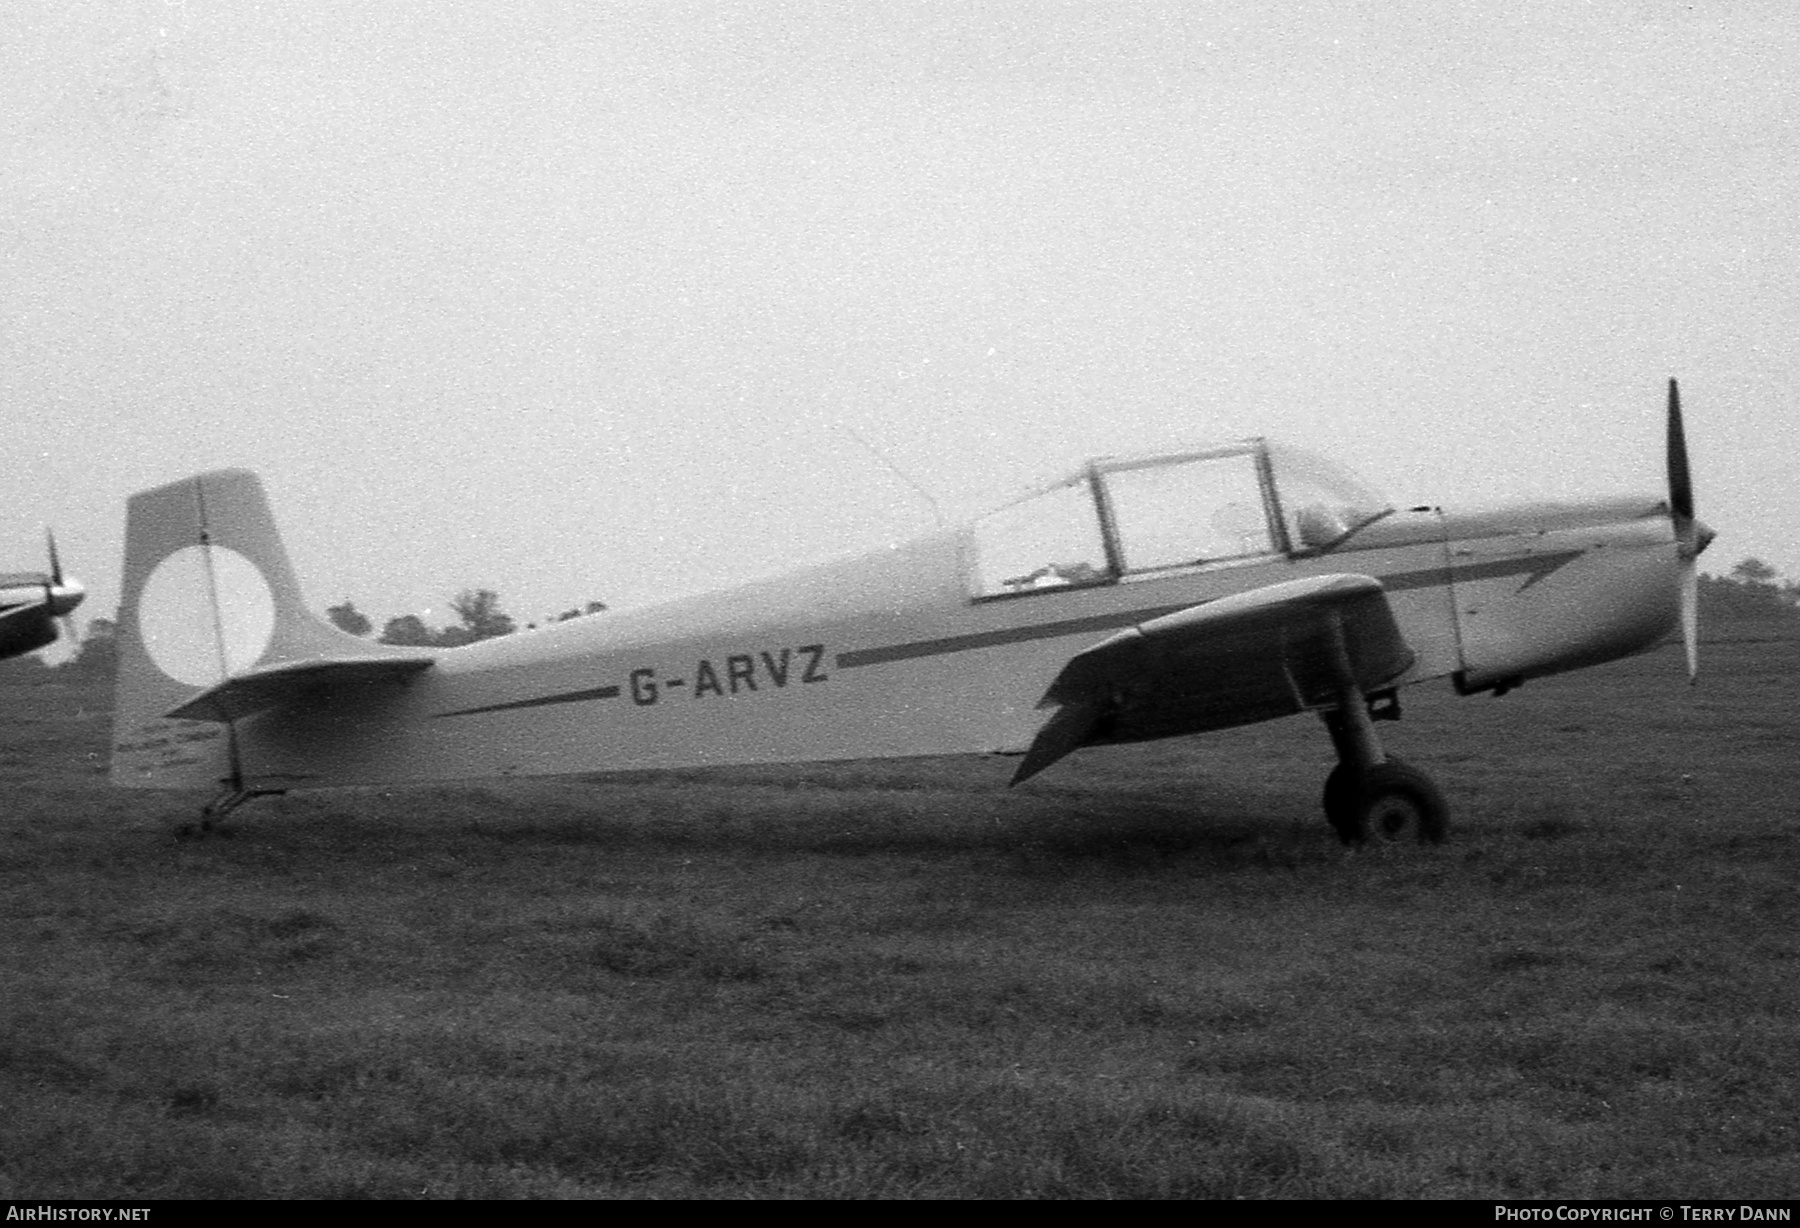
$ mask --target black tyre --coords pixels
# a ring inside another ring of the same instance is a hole
[[[1332,769],[1325,782],[1322,798],[1322,806],[1328,822],[1346,844],[1360,842],[1360,821],[1356,804],[1359,796],[1358,773],[1351,765],[1340,763]]]
[[[1344,843],[1353,845],[1371,841],[1388,843],[1409,839],[1438,844],[1447,836],[1448,805],[1430,777],[1399,758],[1392,758],[1361,773],[1341,763],[1327,778],[1323,800],[1328,820]]]
[[[1440,843],[1446,837],[1448,825],[1448,804],[1429,776],[1401,760],[1391,757],[1363,774],[1356,808],[1359,839],[1386,842],[1413,839],[1427,843]]]

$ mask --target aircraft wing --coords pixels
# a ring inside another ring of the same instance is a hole
[[[267,709],[296,701],[324,687],[401,681],[432,666],[434,658],[429,656],[395,656],[315,659],[272,665],[234,676],[194,696],[166,713],[167,717],[228,723]]]
[[[0,626],[15,625],[46,616],[49,603],[40,596],[0,609]]]
[[[1358,687],[1365,693],[1396,679],[1415,660],[1399,629],[1380,581],[1366,575],[1338,574],[1274,584],[1165,615],[1116,634],[1069,659],[1038,705],[1055,710],[1028,750],[1011,783],[1020,783],[1083,744],[1147,739],[1245,724],[1336,704],[1339,682],[1335,626],[1342,627],[1342,641]]]
[[[56,640],[56,632],[52,612],[47,601],[36,598],[0,610],[0,659],[16,656],[47,646]]]

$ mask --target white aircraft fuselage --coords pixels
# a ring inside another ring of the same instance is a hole
[[[1447,678],[1469,693],[1639,652],[1663,640],[1677,623],[1684,549],[1661,496],[1515,505],[1470,513],[1431,508],[1378,511],[1322,546],[1316,510],[1283,507],[1281,456],[1252,440],[1230,448],[1118,465],[1099,461],[1046,494],[1047,518],[1075,526],[1083,545],[1043,558],[1030,508],[884,550],[653,608],[598,614],[447,650],[392,649],[349,638],[306,613],[254,476],[229,470],[150,491],[133,499],[121,636],[122,670],[113,780],[127,786],[275,791],[310,787],[704,766],[1025,751],[1044,737],[1058,706],[1086,706],[1068,747],[1190,733],[1339,705],[1424,681]],[[1225,501],[1202,536],[1239,552],[1231,557],[1183,557],[1180,532],[1141,509],[1171,506],[1163,467],[1230,463],[1240,456],[1261,479]],[[1073,701],[1075,661],[1104,657],[1095,681]],[[1081,523],[1085,498],[1096,504],[1094,533]],[[1130,505],[1130,481],[1151,492]]]

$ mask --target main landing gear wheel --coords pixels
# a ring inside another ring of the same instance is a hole
[[[1423,843],[1440,843],[1447,835],[1448,805],[1430,777],[1398,758],[1392,757],[1362,770],[1342,762],[1328,775],[1322,799],[1327,818],[1345,845],[1356,845],[1371,841],[1393,842],[1411,838]]]
[[[1323,789],[1322,804],[1328,822],[1346,844],[1357,842],[1359,828],[1355,810],[1357,772],[1351,764],[1339,763],[1329,773]]]

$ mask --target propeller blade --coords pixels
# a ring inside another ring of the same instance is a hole
[[[1697,563],[1691,557],[1684,565],[1681,578],[1680,599],[1680,613],[1682,633],[1690,685],[1697,684],[1698,668],[1698,582]]]
[[[1668,388],[1666,458],[1671,516],[1686,556],[1691,557],[1698,552],[1694,529],[1695,509],[1691,475],[1677,381],[1671,377]]]
[[[79,580],[65,575],[62,569],[53,531],[46,526],[46,546],[51,570],[44,582],[44,600],[49,613],[61,623],[64,634],[73,642],[75,638],[72,613],[85,597],[85,588]]]
[[[1690,684],[1697,682],[1698,666],[1698,586],[1697,557],[1710,541],[1711,533],[1696,520],[1693,488],[1677,381],[1671,377],[1668,387],[1666,454],[1670,515],[1682,567],[1678,582],[1680,622]]]
[[[53,532],[50,528],[46,527],[46,539],[48,555],[51,569],[51,580],[52,584],[60,587],[63,582],[59,558]]]

